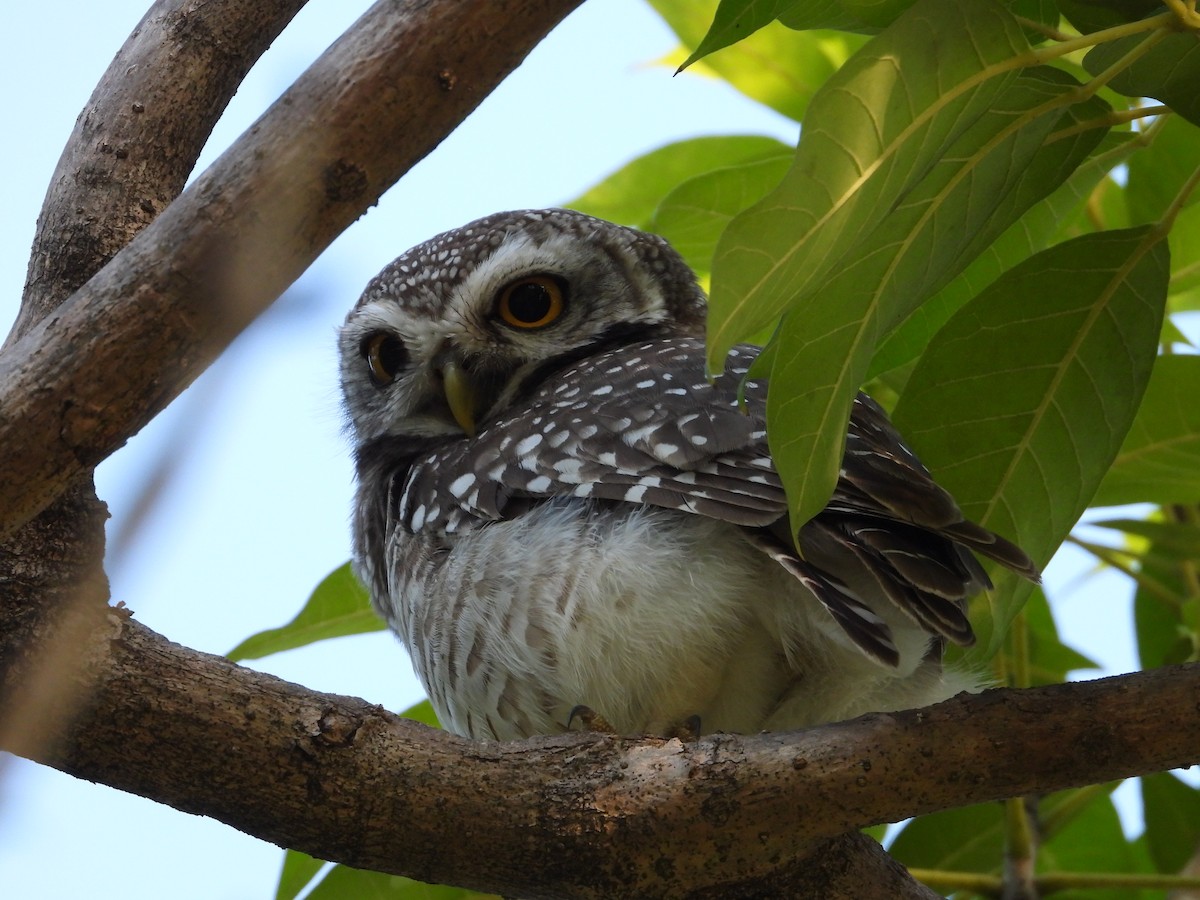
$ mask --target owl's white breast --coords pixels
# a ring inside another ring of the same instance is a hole
[[[416,668],[445,727],[460,734],[507,739],[560,731],[576,705],[590,706],[621,733],[664,733],[696,715],[704,732],[782,730],[878,710],[920,705],[948,696],[964,683],[947,684],[936,667],[921,664],[929,636],[893,608],[885,611],[901,651],[902,665],[894,671],[866,658],[799,583],[738,535],[736,526],[674,510],[567,500],[538,504],[525,514],[447,540],[397,529],[388,541],[389,595],[374,600],[408,646]]]

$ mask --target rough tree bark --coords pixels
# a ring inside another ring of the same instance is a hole
[[[514,743],[476,743],[413,723],[359,699],[322,694],[171,643],[121,613],[100,611],[83,647],[89,701],[39,757],[56,768],[224,821],[259,837],[348,864],[527,897],[836,896],[906,896],[895,877],[885,890],[878,883],[888,866],[877,845],[837,839],[849,829],[967,804],[1054,790],[1190,764],[1200,758],[1200,664],[1099,681],[960,697],[926,710],[875,715],[791,735],[713,736],[694,743],[575,734]],[[819,867],[797,864],[811,856]]]
[[[207,173],[176,199],[216,117],[251,64],[302,4],[301,0],[162,0],[144,19],[89,101],[58,167],[39,224],[22,313],[0,359],[0,532],[8,538],[0,554],[0,746],[77,775],[221,819],[247,832],[331,860],[524,896],[930,897],[872,843],[846,830],[955,805],[1145,773],[1200,761],[1199,669],[1182,668],[1101,683],[960,699],[927,712],[871,717],[798,735],[711,738],[695,744],[573,736],[510,744],[474,744],[407,723],[358,699],[322,695],[172,644],[108,607],[101,560],[105,511],[90,488],[90,470],[160,410],[346,226],[446,135],[579,0],[433,0],[378,3]]]

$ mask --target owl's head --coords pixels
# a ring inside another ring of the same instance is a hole
[[[554,372],[575,361],[618,344],[667,336],[703,336],[706,301],[690,269],[664,239],[566,209],[500,212],[436,236],[401,255],[374,278],[348,317],[339,337],[342,384],[347,411],[358,442],[381,438],[422,439],[470,435]]]

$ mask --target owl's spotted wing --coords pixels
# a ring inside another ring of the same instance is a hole
[[[745,408],[738,408],[737,387],[758,349],[744,346],[731,352],[725,374],[710,384],[703,375],[703,344],[694,339],[673,339],[609,350],[567,367],[539,386],[525,404],[484,427],[474,440],[445,444],[414,465],[400,501],[399,517],[413,528],[432,527],[450,532],[509,517],[530,499],[562,496],[642,503],[684,510],[746,526],[767,526],[786,513],[786,498],[765,442],[765,386],[749,383]],[[435,506],[437,497],[453,497],[457,502],[450,508]]]
[[[531,502],[560,496],[657,505],[719,519],[743,527],[745,536],[811,590],[859,647],[881,661],[894,665],[899,657],[887,626],[871,609],[870,600],[885,597],[931,632],[963,645],[974,641],[962,601],[991,583],[967,546],[1032,578],[1037,572],[1022,550],[965,519],[956,504],[908,449],[876,403],[862,394],[854,403],[841,475],[830,504],[792,539],[784,491],[766,445],[765,385],[751,381],[744,386],[744,403],[739,403],[738,386],[759,349],[742,345],[729,354],[724,375],[709,383],[703,372],[704,347],[698,340],[679,338],[623,347],[588,357],[548,378],[517,409],[486,425],[474,440],[448,443],[413,464],[400,497],[398,515],[410,529],[433,528],[450,534],[518,514]]]

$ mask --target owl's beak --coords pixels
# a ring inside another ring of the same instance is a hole
[[[455,420],[468,437],[475,438],[477,429],[475,419],[476,396],[474,386],[469,377],[454,359],[448,359],[441,366],[443,388],[449,409]]]

